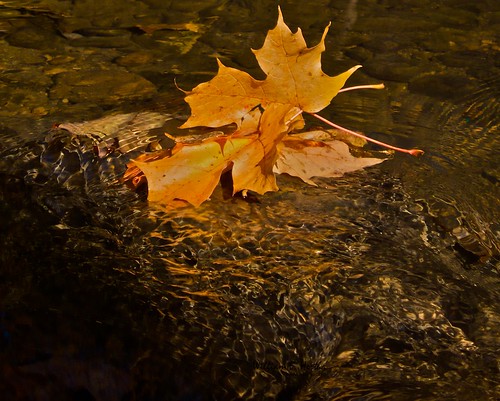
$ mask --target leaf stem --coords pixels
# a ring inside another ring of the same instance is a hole
[[[362,85],[344,88],[340,89],[338,92],[338,93],[345,92],[353,90],[364,89],[383,89],[385,88],[384,84],[376,84],[372,85]]]
[[[285,122],[285,125],[288,125],[296,118],[301,114],[303,113],[303,111],[299,109],[294,115]]]
[[[321,121],[335,128],[360,138],[365,139],[365,140],[379,145],[400,152],[409,154],[413,156],[420,156],[424,154],[424,151],[417,149],[408,149],[396,147],[374,139],[367,137],[366,136],[343,127],[338,125],[315,113],[310,113],[315,117]]]

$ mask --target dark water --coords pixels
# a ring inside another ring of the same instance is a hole
[[[148,206],[144,200],[107,177],[120,172],[126,159],[92,159],[92,145],[69,143],[48,148],[44,138],[53,123],[86,121],[118,113],[155,112],[131,123],[95,125],[92,133],[141,137],[141,132],[161,126],[173,132],[189,112],[173,81],[186,90],[216,73],[215,57],[260,77],[250,48],[258,48],[277,17],[277,1],[49,1],[0,1],[0,139],[0,392],[5,400],[494,400],[498,396],[499,248],[498,124],[500,8],[497,1],[351,1],[280,2],[286,21],[294,29],[300,25],[310,45],[316,43],[329,20],[333,21],[323,67],[331,76],[359,63],[364,65],[349,84],[386,83],[385,91],[349,92],[338,96],[322,114],[340,124],[400,146],[417,147],[427,151],[420,160],[400,154],[378,166],[310,187],[288,177],[279,178],[280,191],[249,199],[225,199],[219,191],[199,208],[166,213]],[[61,165],[55,156],[65,154]]]

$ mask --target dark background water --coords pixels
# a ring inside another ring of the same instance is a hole
[[[37,1],[0,2],[0,139],[1,270],[0,275],[0,389],[6,400],[213,400],[238,399],[321,400],[456,400],[494,400],[498,390],[498,224],[499,6],[497,1],[352,1],[280,2],[285,19],[294,31],[300,25],[309,44],[316,44],[329,20],[333,22],[327,41],[322,68],[331,76],[359,63],[364,66],[348,84],[385,82],[386,90],[341,93],[323,114],[337,123],[400,146],[422,148],[426,153],[420,160],[400,154],[378,166],[335,180],[324,180],[314,189],[288,177],[279,177],[280,192],[251,199],[224,200],[220,192],[200,208],[167,213],[151,208],[128,190],[90,178],[81,185],[62,183],[60,171],[51,176],[39,162],[45,133],[54,123],[85,121],[116,113],[151,110],[176,116],[168,128],[179,126],[189,111],[173,81],[186,90],[216,73],[215,58],[262,78],[250,49],[261,47],[267,30],[275,26],[278,1]],[[42,168],[49,179],[37,179]]]

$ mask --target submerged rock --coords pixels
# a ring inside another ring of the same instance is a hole
[[[92,102],[111,105],[123,100],[144,99],[151,98],[156,93],[156,89],[155,85],[138,75],[121,70],[97,70],[73,71],[69,71],[58,74],[55,79],[56,83],[51,89],[49,96],[53,99],[66,99],[70,102],[76,103],[81,102]]]
[[[124,188],[116,178],[126,161],[145,148],[152,138],[158,138],[169,116],[153,113],[129,113],[84,123],[63,123],[42,138],[2,151],[0,166],[0,205],[3,216],[0,232],[2,267],[0,281],[1,329],[3,334],[0,387],[8,400],[30,385],[39,389],[38,401],[59,391],[63,400],[84,396],[98,400],[131,398],[157,400],[312,399],[329,400],[353,395],[404,400],[413,395],[431,400],[444,393],[472,401],[494,393],[487,378],[495,375],[492,332],[483,328],[493,325],[497,316],[495,292],[487,290],[499,280],[492,272],[472,270],[452,248],[452,238],[443,233],[421,203],[416,203],[406,194],[399,181],[379,173],[362,172],[337,180],[331,189],[306,187],[285,177],[280,181],[281,191],[258,198],[258,204],[238,199],[224,200],[220,194],[198,208],[167,212],[148,206],[142,198]]]

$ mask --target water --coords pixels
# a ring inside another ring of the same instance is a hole
[[[164,125],[173,134],[189,111],[173,81],[186,90],[216,73],[215,57],[260,77],[250,49],[260,47],[267,30],[275,25],[277,4],[271,1],[101,2],[32,1],[0,2],[1,89],[3,105],[0,111],[1,254],[0,309],[0,389],[7,399],[60,400],[379,400],[494,400],[498,392],[498,195],[498,4],[487,0],[473,2],[319,1],[312,5],[291,1],[281,3],[286,22],[294,29],[300,25],[309,44],[315,44],[329,20],[333,21],[323,61],[324,69],[331,76],[361,62],[364,66],[349,84],[385,82],[387,90],[344,93],[322,115],[344,125],[397,145],[424,149],[427,153],[419,159],[398,155],[378,166],[337,179],[322,179],[319,187],[309,187],[287,176],[279,177],[280,192],[245,199],[226,199],[220,189],[202,207],[167,213],[148,206],[141,197],[115,183],[97,178],[124,166],[122,158],[102,172],[102,160],[65,182],[60,166],[49,157],[61,149],[44,150],[43,138],[53,123],[86,121],[117,113],[153,112],[172,116]],[[87,153],[74,146],[67,156],[89,161]]]

